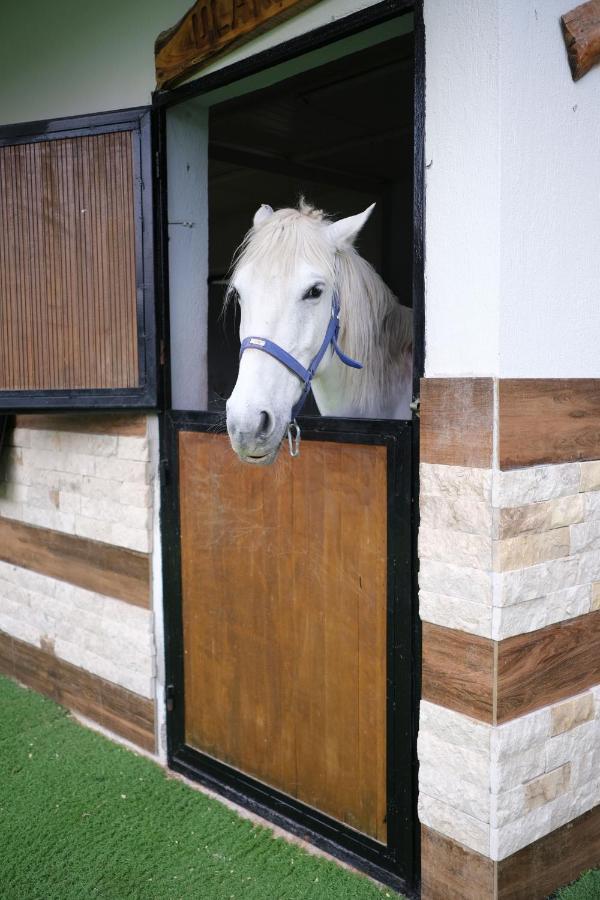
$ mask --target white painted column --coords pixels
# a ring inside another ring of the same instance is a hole
[[[206,410],[207,398],[208,225],[208,110],[197,103],[187,103],[170,109],[167,115],[167,157],[168,181],[170,344],[172,383],[172,405],[174,409]]]

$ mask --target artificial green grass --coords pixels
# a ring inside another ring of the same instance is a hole
[[[197,900],[375,900],[399,895],[273,836],[271,832],[237,816],[226,807],[166,775],[162,768],[77,724],[59,705],[0,677],[0,899],[9,900]]]
[[[600,870],[593,870],[585,873],[580,877],[578,881],[560,890],[556,895],[556,900],[599,900],[600,896]]]

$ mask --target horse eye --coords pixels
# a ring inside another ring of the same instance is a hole
[[[323,291],[323,286],[319,285],[320,284],[315,284],[304,294],[303,299],[317,299],[322,295]]]

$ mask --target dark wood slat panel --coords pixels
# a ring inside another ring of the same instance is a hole
[[[180,435],[180,469],[186,741],[193,746],[385,842],[386,836],[386,653],[387,565],[387,448],[307,441],[298,460],[282,454],[274,471],[240,466],[224,436],[183,431]]]
[[[421,826],[421,900],[494,900],[494,882],[496,875],[496,864],[491,860],[426,826]]]
[[[24,414],[16,416],[16,427],[56,431],[65,431],[79,433],[91,433],[104,435],[145,436],[147,432],[147,419],[145,415],[129,413],[124,414],[116,413],[107,413],[91,414],[82,412],[74,414],[67,413],[37,414]]]
[[[450,708],[485,722],[492,723],[494,719],[494,668],[495,642],[478,636],[432,624],[423,621],[422,640],[422,697],[441,706]]]
[[[0,632],[0,672],[49,697],[70,709],[81,714],[148,751],[155,752],[154,716],[154,706],[153,702],[62,660],[51,653]]]
[[[0,390],[98,389],[139,387],[136,314],[135,259],[135,231],[133,189],[133,133],[124,131],[1,147],[0,157]]]
[[[575,880],[582,872],[600,866],[600,805],[592,810],[563,826],[498,863],[498,900],[542,900],[559,888]]]
[[[600,610],[526,634],[506,639],[498,643],[497,721],[501,723],[555,702],[575,695],[600,682]]]
[[[507,469],[541,464],[600,459],[600,379],[502,379],[499,383],[499,461],[501,469]]]
[[[33,526],[0,517],[0,559],[7,562],[144,608],[150,608],[150,559],[147,554],[43,528]]]
[[[486,468],[492,466],[493,430],[493,378],[423,378],[421,382],[421,410],[420,419],[421,461],[428,463]]]

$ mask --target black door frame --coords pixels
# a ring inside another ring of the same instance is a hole
[[[388,786],[397,785],[388,798],[390,820],[388,848],[269,787],[185,746],[183,738],[182,669],[181,594],[176,437],[179,429],[214,430],[220,417],[207,413],[171,412],[169,345],[166,126],[166,109],[408,12],[414,13],[415,44],[414,97],[413,241],[413,400],[418,401],[424,366],[424,240],[425,192],[424,188],[425,54],[422,0],[385,0],[175,89],[154,93],[156,221],[157,270],[162,298],[159,326],[161,341],[160,428],[161,450],[161,526],[163,541],[168,765],[288,830],[303,837],[410,896],[417,896],[420,878],[420,837],[417,810],[418,770],[416,748],[421,669],[421,637],[418,613],[417,566],[419,435],[418,411],[411,423],[382,420],[302,419],[303,439],[360,440],[372,443],[397,444],[400,434],[404,452],[412,461],[403,481],[410,487],[403,534],[403,547],[410,546],[408,570],[401,576],[411,584],[409,610],[397,608],[397,601],[390,602],[398,621],[389,620],[388,641],[396,668],[388,690],[388,760],[397,755],[405,774],[388,777]],[[397,673],[404,664],[411,687],[400,735],[396,712],[406,698],[397,698]],[[394,511],[389,507],[388,529],[396,521]],[[388,464],[395,451],[388,445]],[[399,739],[392,748],[390,741],[396,733]],[[398,584],[396,574],[387,584]],[[405,632],[397,634],[400,620]]]

